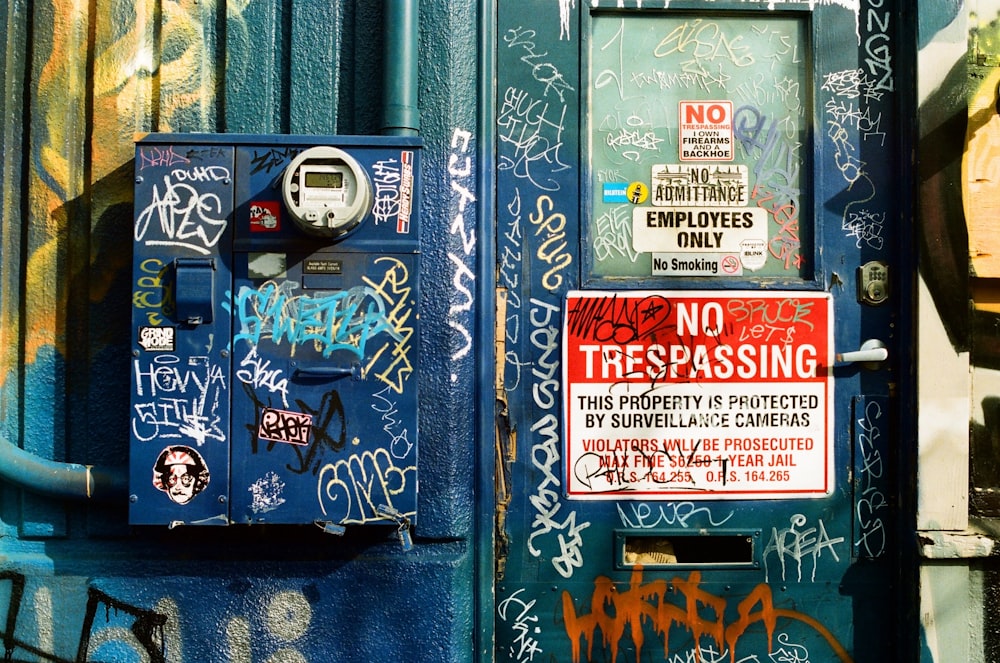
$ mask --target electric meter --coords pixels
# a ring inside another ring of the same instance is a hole
[[[330,146],[314,146],[304,151],[294,158],[284,171],[282,183],[282,194],[284,202],[295,223],[307,233],[332,238],[346,234],[361,222],[372,206],[372,191],[370,182],[366,173],[356,160],[343,150]]]

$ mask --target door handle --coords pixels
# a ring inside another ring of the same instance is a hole
[[[344,366],[331,366],[328,364],[306,364],[302,365],[297,362],[290,362],[293,372],[293,378],[311,379],[320,380],[331,380],[349,377],[358,382],[363,379],[363,373],[360,364],[355,363],[348,367]]]
[[[888,358],[888,351],[883,342],[876,339],[869,339],[862,344],[859,350],[836,354],[836,361],[839,363],[863,363],[868,364],[867,368],[876,368],[875,364],[884,361]]]

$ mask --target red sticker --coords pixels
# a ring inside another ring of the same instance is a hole
[[[256,201],[251,203],[250,208],[250,232],[276,232],[280,230],[280,203],[277,201]]]

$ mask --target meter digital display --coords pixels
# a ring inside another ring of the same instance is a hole
[[[372,207],[372,188],[366,172],[353,157],[343,150],[332,146],[316,146],[303,151],[287,166],[282,179],[282,193],[284,202],[297,226],[308,233],[331,238],[336,238],[347,233],[361,223]]]
[[[344,166],[317,164],[303,164],[299,170],[299,188],[300,204],[305,206],[326,205],[342,205],[346,202],[349,191],[345,185],[350,175],[345,177]]]
[[[343,173],[339,172],[309,171],[304,170],[304,182],[307,187],[311,187],[331,189],[342,189],[344,180]]]

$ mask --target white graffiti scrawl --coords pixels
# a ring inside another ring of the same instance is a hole
[[[163,181],[152,186],[149,205],[138,214],[134,229],[134,240],[148,246],[168,246],[188,249],[203,255],[208,255],[218,243],[228,225],[228,220],[218,193],[199,191],[199,184],[229,180],[229,169],[219,166],[177,169],[163,176]]]
[[[461,251],[449,250],[448,257],[454,268],[452,282],[457,295],[448,312],[448,324],[461,338],[456,337],[452,344],[461,343],[458,348],[453,347],[451,360],[456,361],[467,356],[472,348],[472,339],[469,329],[474,297],[472,291],[475,275],[470,265],[477,241],[474,227],[466,221],[466,208],[477,200],[467,185],[472,177],[473,168],[472,159],[468,154],[471,149],[472,133],[455,128],[451,143],[453,150],[449,157],[448,172],[451,177],[451,188],[458,196],[449,231],[453,238],[450,244],[457,244]]]
[[[529,553],[535,557],[543,556],[538,539],[551,540],[553,532],[558,553],[551,557],[551,564],[562,577],[571,578],[575,570],[583,566],[582,539],[581,532],[590,526],[590,521],[577,522],[577,512],[573,510],[562,511],[560,468],[561,464],[559,422],[553,410],[558,411],[559,372],[559,330],[555,323],[560,313],[559,307],[532,297],[530,301],[529,319],[532,327],[530,337],[533,348],[540,353],[532,371],[532,400],[543,414],[532,424],[530,431],[534,436],[531,452],[531,461],[536,474],[542,476],[528,499],[535,513],[527,543]]]
[[[188,438],[200,446],[209,440],[225,441],[226,437],[220,426],[222,422],[222,406],[227,387],[225,374],[219,365],[211,363],[207,357],[189,357],[185,363],[175,355],[157,355],[150,364],[136,359],[133,370],[136,401],[132,418],[132,431],[138,440]]]

